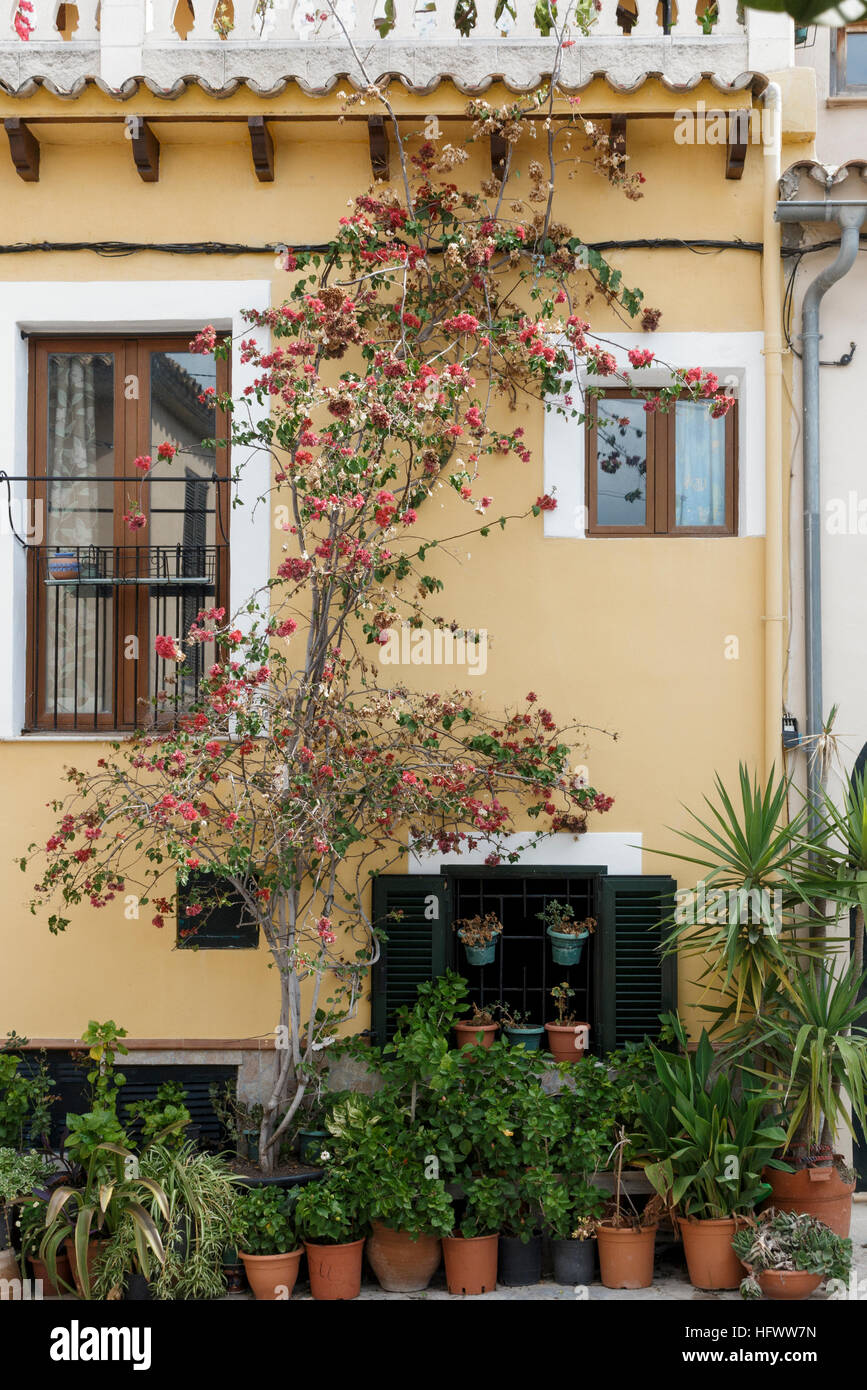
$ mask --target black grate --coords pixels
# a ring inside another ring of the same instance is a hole
[[[237,1067],[217,1064],[191,1065],[180,1064],[128,1065],[119,1057],[117,1069],[126,1077],[126,1085],[119,1091],[118,1114],[131,1139],[136,1138],[138,1127],[130,1120],[125,1108],[129,1103],[155,1098],[160,1085],[167,1081],[180,1082],[184,1088],[192,1123],[201,1127],[202,1136],[220,1142],[224,1137],[222,1126],[214,1111],[209,1089],[215,1082],[221,1089],[225,1082],[237,1080]],[[89,1106],[86,1072],[90,1063],[77,1063],[69,1052],[47,1052],[47,1063],[57,1097],[52,1107],[52,1125],[50,1138],[53,1145],[59,1146],[65,1130],[67,1113],[83,1113]],[[35,1072],[37,1063],[31,1054],[25,1054],[20,1069],[29,1075]]]
[[[482,1005],[499,1002],[511,1011],[521,1010],[535,1026],[556,1020],[556,1010],[548,991],[565,980],[575,992],[568,1007],[578,1020],[593,1023],[594,1002],[592,995],[594,936],[588,937],[577,965],[567,966],[554,963],[545,925],[535,915],[553,901],[571,904],[578,922],[594,915],[594,883],[590,877],[503,877],[457,878],[454,885],[456,919],[494,912],[504,926],[493,965],[472,967],[459,940],[454,942],[456,968],[469,982],[472,1000]]]

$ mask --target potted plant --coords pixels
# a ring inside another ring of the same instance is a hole
[[[688,1052],[686,1034],[679,1019],[672,1016],[681,1053],[653,1051],[657,1083],[638,1093],[639,1120],[644,1132],[640,1145],[646,1173],[656,1192],[670,1210],[683,1241],[690,1279],[694,1287],[713,1290],[738,1288],[743,1273],[731,1247],[736,1230],[771,1190],[762,1173],[778,1164],[774,1156],[785,1139],[785,1131],[765,1114],[772,1096],[745,1076],[742,1093],[734,1093],[730,1070],[723,1067],[713,1076],[715,1056],[705,1029],[694,1054]]]
[[[39,1257],[39,1247],[45,1233],[46,1202],[35,1198],[21,1203],[17,1224],[20,1229],[22,1269],[25,1261],[29,1266],[34,1280],[41,1280],[43,1297],[59,1297],[65,1289],[71,1287],[71,1271],[65,1252],[60,1251],[57,1261],[57,1285],[53,1282],[46,1265]]]
[[[766,1297],[775,1300],[798,1300],[806,1298],[827,1278],[848,1285],[852,1261],[852,1242],[847,1238],[842,1238],[812,1216],[800,1213],[776,1212],[771,1209],[762,1214],[757,1222],[737,1232],[733,1240],[734,1251],[748,1270],[748,1274],[741,1284],[741,1295],[746,1298]]]
[[[560,1177],[546,1165],[543,1145],[539,1144],[539,1163],[502,1182],[498,1276],[498,1281],[506,1286],[529,1286],[540,1282],[542,1273],[542,1228],[551,1206],[556,1204],[561,1186]]]
[[[354,1094],[335,1104],[329,1118],[334,1165],[351,1169],[357,1185],[368,1192],[371,1229],[366,1248],[367,1259],[381,1286],[390,1292],[408,1292],[426,1289],[441,1260],[440,1236],[452,1229],[453,1211],[444,1180],[430,1169],[431,1135],[416,1126],[411,1082],[408,1107],[403,1104],[402,1088],[383,1078],[383,1087],[373,1095]],[[417,1109],[419,1088],[415,1088],[415,1104]]]
[[[289,1298],[295,1286],[302,1252],[297,1240],[294,1207],[300,1188],[285,1189],[274,1185],[247,1189],[239,1194],[236,1211],[238,1253],[244,1265],[248,1281],[257,1299],[272,1301]]]
[[[179,1150],[157,1141],[139,1155],[139,1176],[152,1181],[167,1203],[168,1218],[154,1192],[149,1192],[144,1202],[160,1232],[164,1253],[163,1261],[152,1260],[146,1273],[149,1295],[161,1300],[204,1300],[221,1298],[227,1290],[227,1269],[223,1252],[236,1241],[235,1211],[240,1188],[225,1159],[197,1150],[189,1141]],[[115,1298],[122,1289],[125,1297],[135,1297],[143,1275],[136,1247],[135,1226],[131,1217],[120,1220],[101,1253],[95,1284],[97,1297]],[[240,1279],[244,1275],[239,1263]]]
[[[549,1051],[557,1062],[574,1062],[582,1058],[589,1043],[589,1024],[576,1022],[573,1014],[568,1012],[568,1002],[576,992],[565,981],[549,990],[551,997],[554,1001],[557,1015],[556,1021],[545,1024],[547,1034]]]
[[[529,1022],[529,1013],[518,1010],[511,1011],[504,1008],[501,1012],[501,1024],[505,1035],[512,1046],[521,1046],[528,1051],[540,1051],[541,1037],[544,1031],[544,1025],[535,1025]]]
[[[371,1232],[367,1245],[368,1261],[382,1289],[395,1292],[411,1292],[426,1289],[442,1258],[441,1237],[452,1230],[453,1208],[443,1179],[427,1176],[424,1159],[401,1151],[398,1147],[388,1154],[370,1200]]]
[[[126,1112],[141,1129],[141,1141],[144,1146],[158,1139],[169,1148],[180,1149],[185,1142],[192,1117],[186,1103],[186,1092],[180,1082],[168,1081],[160,1084],[155,1097],[131,1103],[125,1107]]]
[[[614,1197],[605,1216],[596,1224],[601,1280],[605,1287],[633,1290],[652,1286],[656,1235],[660,1202],[654,1198],[642,1212],[638,1211],[629,1194],[622,1187],[622,1172],[624,1151],[629,1141],[621,1127],[615,1148],[615,1182]]]
[[[479,1176],[464,1183],[466,1206],[462,1222],[453,1224],[450,1234],[444,1236],[442,1241],[448,1291],[452,1294],[476,1295],[494,1290],[497,1282],[498,1249],[503,1190],[502,1179],[488,1176]]]
[[[311,1291],[314,1298],[320,1300],[347,1300],[357,1298],[361,1288],[362,1260],[368,1216],[369,1189],[349,1167],[332,1167],[322,1181],[310,1183],[300,1189],[296,1207],[297,1229],[303,1237],[308,1260]]]
[[[473,966],[482,966],[492,963],[496,957],[496,948],[498,940],[503,931],[503,925],[494,913],[487,913],[483,916],[476,914],[473,918],[458,919],[453,925],[464,947],[468,963]]]
[[[574,965],[579,963],[583,950],[584,944],[597,925],[595,918],[589,917],[580,922],[576,919],[574,910],[570,904],[556,901],[547,902],[542,911],[536,914],[538,920],[542,921],[546,928],[552,951],[552,957],[555,964]]]
[[[855,1176],[830,1141],[846,1128],[852,1129],[851,1114],[864,1126],[867,1122],[867,1031],[862,1024],[867,1014],[867,999],[861,996],[867,976],[857,971],[853,960],[836,979],[830,969],[813,969],[794,974],[786,991],[774,995],[738,1052],[785,1103],[789,1117],[784,1143],[784,1157],[791,1161],[768,1170],[773,1208],[814,1215],[842,1237],[849,1235]]]
[[[596,1227],[604,1212],[605,1195],[601,1189],[587,1182],[583,1176],[566,1176],[550,1194],[544,1209],[546,1227],[550,1236],[555,1282],[569,1286],[588,1285],[594,1278],[596,1251]]]
[[[455,1021],[454,1028],[459,1048],[477,1044],[486,1049],[491,1048],[500,1025],[495,1021],[493,1008],[486,1008],[473,1004],[471,1020]]]
[[[15,1204],[28,1197],[45,1179],[44,1159],[39,1155],[18,1153],[12,1148],[2,1147],[0,1151],[0,1278],[14,1280],[18,1278],[18,1265],[11,1238],[12,1214]]]

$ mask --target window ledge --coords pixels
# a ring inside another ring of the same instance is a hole
[[[867,104],[867,88],[854,90],[826,97],[826,108],[861,106]]]

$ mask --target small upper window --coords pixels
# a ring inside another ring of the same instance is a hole
[[[592,401],[588,409],[586,490],[590,535],[732,535],[736,533],[736,407],[722,417],[713,418],[706,402],[676,401],[667,412],[647,412],[642,398],[622,390],[613,390]]]
[[[177,885],[177,946],[182,949],[198,950],[255,949],[260,941],[258,925],[246,908],[243,898],[222,879],[206,869],[190,872],[187,883]]]
[[[832,60],[831,65],[831,95],[851,95],[867,98],[867,22],[838,29],[831,37]]]

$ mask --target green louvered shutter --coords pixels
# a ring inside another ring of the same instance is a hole
[[[416,1003],[418,984],[443,975],[448,963],[450,917],[448,883],[442,875],[387,875],[379,875],[373,882],[373,927],[385,932],[388,938],[381,946],[381,955],[372,972],[372,1008],[371,1027],[374,1040],[380,1046],[393,1036],[397,1008]]]
[[[597,950],[596,986],[600,1009],[602,1051],[606,1051],[659,1034],[659,1013],[677,1008],[677,962],[674,956],[662,957],[659,950],[663,934],[660,923],[673,913],[675,881],[666,875],[613,875],[601,877],[600,920],[599,925],[601,950]]]

